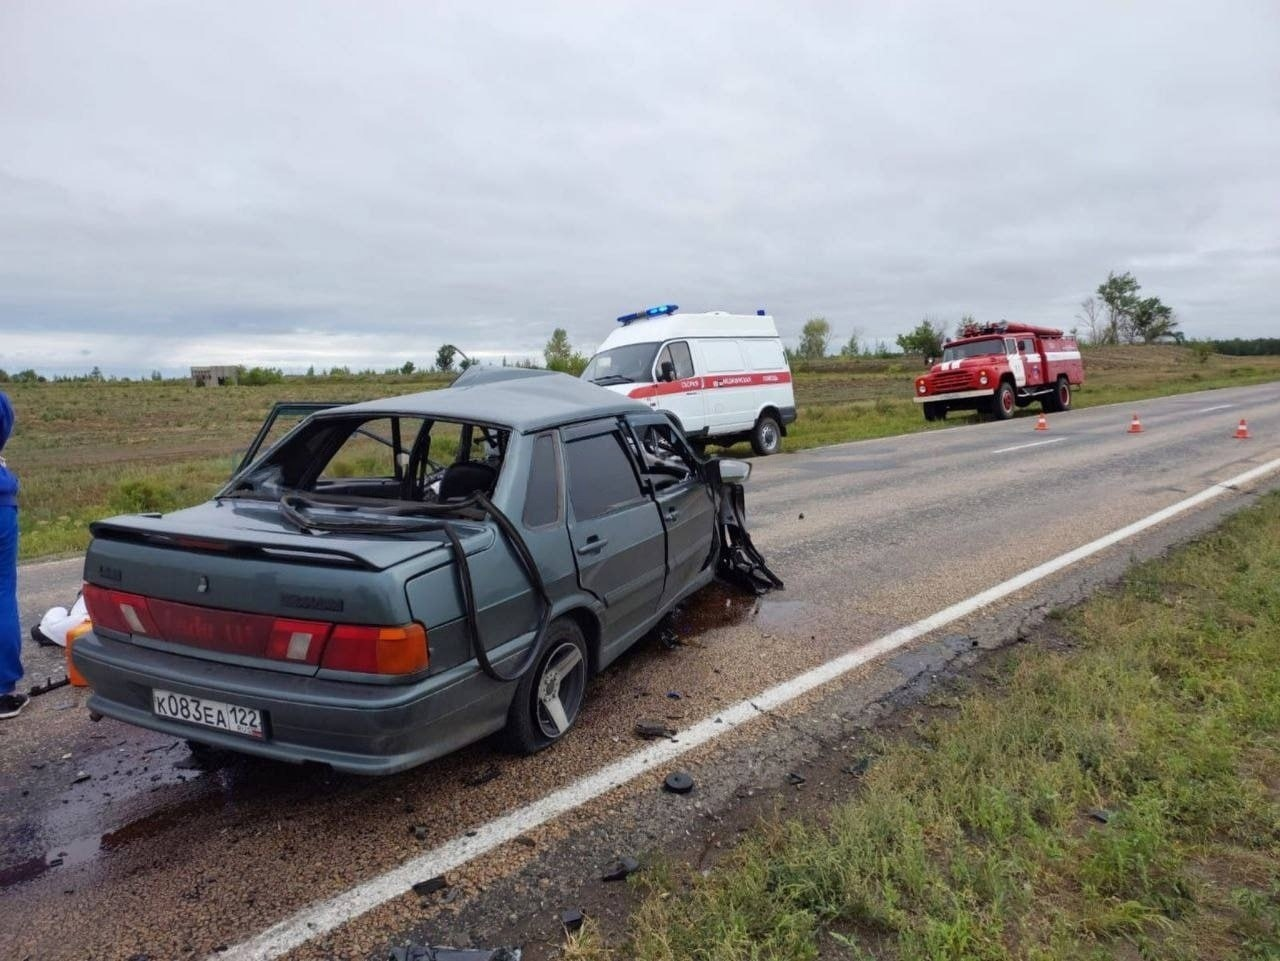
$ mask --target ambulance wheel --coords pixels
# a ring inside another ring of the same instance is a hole
[[[990,411],[992,417],[998,420],[1006,420],[1012,418],[1015,410],[1016,400],[1013,388],[1008,381],[1002,381],[991,400]]]
[[[781,447],[781,429],[776,419],[770,415],[762,415],[755,424],[751,436],[751,444],[754,451],[757,455],[770,455],[778,452]]]
[[[1066,376],[1060,376],[1057,381],[1055,389],[1051,395],[1047,395],[1042,402],[1042,407],[1045,412],[1060,412],[1070,410],[1072,401],[1072,394],[1069,382]]]

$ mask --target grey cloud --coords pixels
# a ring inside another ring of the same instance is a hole
[[[0,353],[55,365],[90,343],[108,367],[178,365],[216,352],[299,365],[337,346],[359,367],[428,358],[442,340],[497,353],[535,352],[556,325],[584,346],[600,341],[618,313],[654,302],[743,310],[770,307],[789,336],[812,314],[887,340],[923,315],[1009,317],[1070,325],[1078,302],[1112,269],[1129,269],[1176,309],[1191,334],[1270,335],[1280,273],[1280,97],[1274,71],[1280,16],[1273,4],[1107,3],[1047,11],[1022,4],[783,5],[513,5],[4,4],[0,17]]]

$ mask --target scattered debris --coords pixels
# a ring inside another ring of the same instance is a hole
[[[682,694],[678,691],[673,690],[666,693],[666,698],[674,700],[678,700],[682,699]]]
[[[91,779],[91,775],[83,771],[79,771],[76,775],[71,784],[77,784],[85,782]]]
[[[798,516],[799,521],[800,520],[804,520],[806,515],[802,512],[800,512]]]
[[[427,826],[423,824],[415,824],[410,826],[410,832],[416,841],[424,841],[428,839],[429,833]]]
[[[484,767],[470,773],[463,777],[463,784],[468,787],[477,787],[493,781],[500,776],[502,772],[500,767],[496,764],[489,764]]]
[[[692,777],[687,772],[677,771],[667,775],[664,781],[664,789],[670,793],[681,794],[688,794],[694,788],[694,782]]]
[[[679,634],[674,627],[668,624],[663,626],[659,630],[659,640],[664,647],[669,650],[682,646],[682,641]]]
[[[576,932],[582,928],[585,918],[585,916],[582,910],[577,908],[571,908],[562,912],[560,916],[561,923],[566,933],[571,934]]]
[[[444,876],[440,875],[426,880],[412,884],[412,890],[421,897],[425,897],[435,893],[447,887],[447,882]]]
[[[386,961],[521,961],[521,949],[511,947],[502,947],[494,949],[464,949],[423,945],[408,945],[404,947],[391,949]]]
[[[34,697],[42,695],[70,684],[70,678],[66,675],[56,680],[47,676],[44,683],[31,686],[28,691],[29,696]]]
[[[526,834],[522,834],[515,837],[514,841],[519,844],[528,848],[533,848],[537,846],[537,842],[533,838]]]
[[[641,719],[634,725],[634,733],[639,737],[646,739],[666,738],[674,736],[675,730],[663,721],[648,719]]]
[[[601,877],[603,882],[610,882],[623,880],[640,869],[639,862],[632,856],[623,856],[609,866]]]
[[[851,765],[842,768],[842,772],[858,777],[866,773],[870,766],[872,758],[868,755],[864,755]]]
[[[1088,810],[1088,816],[1092,819],[1100,823],[1105,824],[1109,823],[1113,816],[1113,812],[1105,809],[1096,808]]]
[[[795,772],[789,772],[786,777],[787,783],[792,786],[799,786],[805,784],[807,779],[803,776]]]

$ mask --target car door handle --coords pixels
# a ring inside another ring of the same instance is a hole
[[[604,548],[608,543],[607,539],[600,538],[596,536],[592,536],[582,545],[577,548],[578,555],[586,555],[598,552]]]

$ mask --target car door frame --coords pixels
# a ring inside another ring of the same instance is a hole
[[[607,664],[652,626],[663,613],[661,603],[666,581],[666,533],[656,499],[643,480],[631,446],[636,441],[621,418],[615,416],[560,428],[566,472],[566,521],[580,588],[602,603],[601,622],[600,667]],[[580,519],[573,495],[575,485],[572,444],[609,433],[616,435],[637,488],[637,497],[611,508],[605,514]],[[647,553],[656,554],[653,571],[618,585],[610,583]],[[589,548],[596,540],[602,542],[600,548]]]
[[[625,421],[638,451],[644,447],[639,431],[646,426],[669,427],[683,448],[683,458],[690,467],[689,476],[659,491],[647,472],[641,471],[641,480],[657,504],[666,534],[666,582],[662,596],[663,606],[669,605],[711,580],[715,572],[716,522],[717,516],[715,502],[703,477],[700,460],[677,425],[661,412],[626,414]],[[704,526],[700,537],[697,530],[698,525]]]

